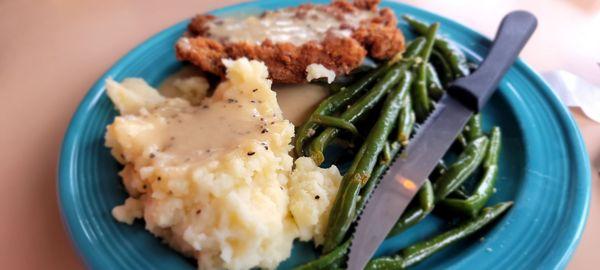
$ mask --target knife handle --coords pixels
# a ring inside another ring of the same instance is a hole
[[[477,70],[469,76],[457,79],[449,86],[448,93],[460,101],[467,107],[475,112],[480,111],[492,95],[501,79],[517,58],[520,52],[533,33],[537,25],[537,20],[534,15],[526,11],[513,11],[505,16],[502,21],[497,32],[491,48],[487,56]]]

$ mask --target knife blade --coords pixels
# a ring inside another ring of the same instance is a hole
[[[459,133],[472,115],[482,109],[495,90],[500,80],[517,58],[519,53],[533,33],[537,25],[537,20],[532,14],[525,11],[515,11],[506,15],[503,19],[487,57],[476,71],[468,76],[454,81],[428,118],[410,141],[407,147],[396,159],[378,184],[359,218],[351,243],[347,269],[354,270],[363,269],[376,250],[408,205],[437,163],[443,156]]]

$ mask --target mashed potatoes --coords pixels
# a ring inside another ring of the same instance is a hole
[[[144,218],[147,229],[184,254],[198,258],[200,269],[249,269],[253,267],[274,268],[289,256],[294,238],[322,241],[323,228],[341,179],[337,168],[320,169],[308,157],[296,160],[296,168],[292,171],[292,158],[289,154],[294,128],[290,122],[283,118],[271,85],[265,65],[259,62],[241,59],[236,61],[224,60],[227,69],[227,80],[221,83],[212,96],[204,99],[195,107],[183,98],[165,98],[140,79],[127,79],[120,84],[111,80],[107,81],[107,93],[121,114],[107,128],[106,143],[115,158],[125,166],[120,174],[130,196],[124,204],[113,209],[113,216],[119,221],[131,224],[135,218]]]

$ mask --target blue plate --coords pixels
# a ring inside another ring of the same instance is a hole
[[[494,201],[515,200],[515,206],[496,225],[470,240],[451,247],[435,255],[416,267],[418,269],[529,269],[538,268],[545,269],[564,268],[576,247],[586,220],[590,195],[590,169],[586,151],[576,125],[563,105],[534,71],[521,61],[517,61],[501,83],[500,88],[483,112],[486,129],[496,124],[502,128],[504,146],[500,161],[500,174]],[[167,247],[145,230],[142,222],[137,222],[132,226],[117,223],[110,214],[111,209],[125,200],[126,194],[117,172],[121,169],[104,145],[105,126],[112,122],[116,113],[104,90],[104,80],[110,76],[119,81],[127,77],[142,77],[154,86],[182,66],[174,57],[173,44],[184,31],[188,21],[184,21],[161,32],[140,45],[120,60],[91,88],[74,115],[63,142],[59,167],[59,185],[60,204],[65,224],[77,249],[87,265],[94,269],[195,269],[195,263]],[[479,34],[451,20],[400,3],[384,2],[383,6],[391,7],[398,14],[409,14],[430,22],[441,22],[441,33],[458,43],[471,60],[477,61],[485,56],[491,42]],[[389,254],[413,241],[425,238],[445,228],[447,224],[434,217],[429,217],[417,226],[383,244],[378,253]],[[299,0],[289,1],[269,0],[238,5],[214,11],[217,15],[254,12],[302,4]],[[296,243],[292,257],[281,265],[282,270],[314,258],[316,254],[308,243]],[[402,21],[399,26],[407,33],[407,27]]]

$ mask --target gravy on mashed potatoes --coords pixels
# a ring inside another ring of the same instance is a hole
[[[127,79],[120,83],[108,79],[107,93],[121,114],[107,127],[106,142],[113,155],[125,168],[119,173],[130,196],[123,205],[113,208],[113,216],[121,222],[130,224],[137,218],[145,220],[147,229],[184,255],[198,258],[198,267],[202,269],[248,269],[257,267],[273,269],[282,261],[289,257],[294,239],[299,238],[305,241],[313,239],[317,245],[322,241],[329,211],[340,183],[341,175],[336,167],[321,169],[306,157],[297,159],[292,171],[293,158],[289,154],[295,127],[284,118],[271,85],[266,67],[263,63],[242,58],[235,61],[224,60],[228,78],[219,85],[212,96],[200,98],[193,102],[177,97],[166,97],[139,79]],[[195,98],[203,93],[192,93]]]

